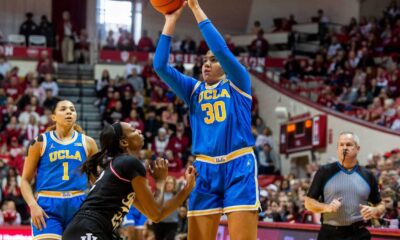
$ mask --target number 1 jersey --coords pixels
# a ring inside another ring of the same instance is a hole
[[[85,139],[85,135],[75,131],[71,139],[69,140],[60,140],[53,131],[42,134],[43,140],[43,144],[40,161],[39,161],[37,170],[36,191],[38,192],[42,190],[53,191],[61,191],[86,190],[88,186],[86,175],[81,173],[80,170],[81,165],[87,160],[87,151]]]

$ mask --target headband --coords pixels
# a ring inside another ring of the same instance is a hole
[[[114,123],[111,125],[116,135],[116,137],[118,140],[121,139],[121,138],[123,135],[122,127],[120,122],[115,122],[117,123]]]

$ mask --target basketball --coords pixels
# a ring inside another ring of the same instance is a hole
[[[185,0],[150,0],[151,5],[158,11],[163,14],[168,14],[173,12],[178,9],[183,5],[184,1]]]

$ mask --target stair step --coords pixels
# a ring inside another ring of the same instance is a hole
[[[90,121],[101,121],[102,118],[100,113],[98,112],[86,112],[82,117],[82,118],[87,120]]]
[[[92,104],[82,104],[84,105],[79,104],[75,104],[75,108],[78,113],[81,113],[83,111],[84,115],[85,113],[94,112],[99,113],[99,109],[95,106]]]
[[[97,138],[98,140],[101,132],[101,130],[85,130],[86,135],[87,135],[95,139],[96,140]],[[98,146],[100,146],[99,144]]]
[[[81,89],[77,88],[62,88],[64,89],[60,89],[59,94],[61,96],[79,96],[81,93],[83,97],[84,96],[88,96],[92,97],[96,96],[96,92],[95,89],[91,89],[85,88]]]
[[[81,104],[79,103],[88,104],[94,104],[97,99],[97,97],[94,97],[90,96],[92,97],[85,96],[81,98],[77,96],[68,96],[67,99],[71,101],[75,104]]]
[[[57,74],[57,78],[64,79],[80,79],[89,80],[93,79],[94,74],[92,73],[85,74],[81,74],[79,75],[74,72],[72,73],[64,73],[58,72]]]
[[[99,121],[94,120],[94,121],[89,120],[85,121],[85,117],[83,115],[83,120],[82,122],[81,120],[82,124],[81,126],[85,129],[97,130],[101,130],[102,126],[101,127],[101,122]]]
[[[95,80],[91,79],[68,79],[60,78],[56,80],[59,85],[59,87],[72,87],[79,86],[79,85],[83,87],[88,88],[90,87],[95,88],[96,84]]]

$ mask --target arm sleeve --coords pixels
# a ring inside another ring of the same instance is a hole
[[[375,176],[371,173],[369,174],[370,180],[370,187],[371,191],[370,192],[368,201],[375,205],[381,202],[381,198],[380,194],[377,180]]]
[[[318,200],[323,194],[323,188],[324,180],[323,182],[324,174],[325,174],[322,167],[316,172],[316,173],[314,177],[310,188],[307,194],[307,197],[309,197],[315,200]]]
[[[161,79],[174,91],[176,95],[182,99],[188,104],[190,103],[190,98],[194,87],[197,82],[196,80],[181,73],[174,68],[168,65],[169,53],[170,53],[171,37],[166,35],[161,35],[157,47],[154,58],[153,66],[156,72]]]
[[[209,47],[221,65],[223,69],[227,75],[227,78],[233,82],[233,84],[243,91],[251,95],[251,82],[250,77],[247,71],[243,65],[242,66],[229,49],[225,41],[218,31],[213,25],[209,19],[207,19],[199,23],[199,27],[201,31],[203,36]]]
[[[142,163],[140,161],[133,157],[129,156],[124,156],[117,159],[116,158],[113,162],[113,167],[116,172],[124,179],[131,180],[138,176],[146,177],[146,170]]]

